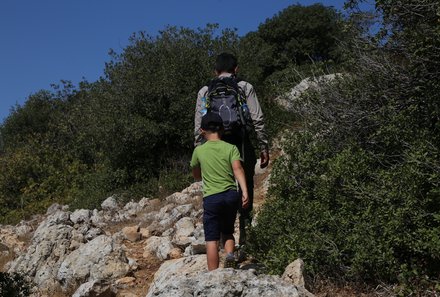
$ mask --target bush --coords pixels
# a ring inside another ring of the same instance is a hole
[[[30,295],[31,286],[29,282],[25,280],[23,276],[19,274],[11,274],[0,272],[0,296],[17,297],[26,297]]]
[[[391,31],[374,39],[354,39],[347,49],[349,73],[321,89],[303,96],[296,104],[303,129],[286,138],[284,147],[285,155],[275,164],[270,192],[271,197],[259,216],[257,226],[251,230],[250,251],[276,273],[280,273],[288,263],[299,257],[304,258],[309,273],[376,284],[383,281],[399,283],[399,293],[405,295],[439,290],[440,244],[440,136],[438,95],[440,91],[438,72],[435,68],[440,58],[438,31],[434,30],[436,10],[430,0],[420,7],[412,3],[394,3],[390,1],[376,1],[385,14],[384,20],[392,22]],[[409,13],[405,4],[415,8],[414,12]]]

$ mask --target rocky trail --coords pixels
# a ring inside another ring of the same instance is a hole
[[[122,297],[153,296],[314,296],[304,288],[304,282],[301,273],[302,266],[300,261],[291,265],[282,277],[265,275],[259,272],[258,266],[248,261],[241,264],[239,269],[221,269],[208,273],[206,267],[205,247],[202,220],[202,195],[200,183],[194,183],[182,191],[171,195],[162,200],[144,198],[138,202],[130,202],[125,205],[119,205],[116,197],[109,197],[101,204],[101,210],[90,210],[82,209],[71,212],[68,207],[55,204],[48,209],[46,215],[38,216],[29,221],[24,221],[15,226],[0,226],[0,271],[25,274],[34,285],[32,296],[73,296],[77,297],[96,296],[118,296]],[[256,210],[262,205],[267,191],[270,168],[261,171],[257,163],[255,180],[256,184],[254,205]]]

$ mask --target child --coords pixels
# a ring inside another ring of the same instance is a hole
[[[191,166],[195,180],[203,179],[203,205],[204,209],[203,220],[207,253],[208,271],[219,268],[219,259],[218,250],[220,237],[221,237],[227,254],[224,267],[235,267],[235,259],[234,255],[235,241],[233,234],[236,215],[241,202],[243,208],[247,208],[249,202],[244,171],[241,165],[240,155],[238,150],[235,146],[221,140],[221,135],[223,131],[223,122],[220,116],[214,113],[208,113],[201,119],[201,132],[207,142],[195,148],[191,162]],[[237,179],[241,189],[242,189],[241,198],[236,185],[235,178]]]

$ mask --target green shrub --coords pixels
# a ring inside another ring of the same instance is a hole
[[[0,272],[0,296],[17,297],[25,297],[30,295],[31,288],[31,284],[27,281],[25,279],[22,275],[18,274],[12,274]]]
[[[275,163],[269,201],[263,208],[256,227],[251,230],[250,252],[263,262],[275,273],[280,273],[288,263],[299,257],[304,258],[309,274],[376,284],[382,282],[401,284],[396,288],[399,295],[424,294],[439,290],[440,254],[440,150],[439,101],[440,85],[437,65],[440,57],[438,32],[435,28],[436,11],[432,0],[419,7],[410,1],[396,3],[389,1],[376,1],[385,14],[385,21],[393,22],[392,31],[376,45],[365,39],[354,39],[346,51],[353,63],[348,63],[349,73],[316,91],[308,93],[295,103],[303,129],[286,138],[284,146],[285,155]],[[415,9],[409,15],[406,5]]]

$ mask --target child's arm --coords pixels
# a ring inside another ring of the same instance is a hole
[[[197,152],[198,151],[198,147],[196,147],[193,152],[190,164],[191,169],[192,167],[192,172],[193,176],[196,181],[200,181],[202,178],[200,163]]]
[[[235,178],[237,179],[241,189],[242,193],[242,207],[247,209],[249,202],[247,187],[244,171],[240,160],[236,160],[232,162],[232,166]]]
[[[200,181],[202,178],[201,172],[201,168],[200,166],[196,166],[192,168],[192,172],[193,176],[196,181]]]

